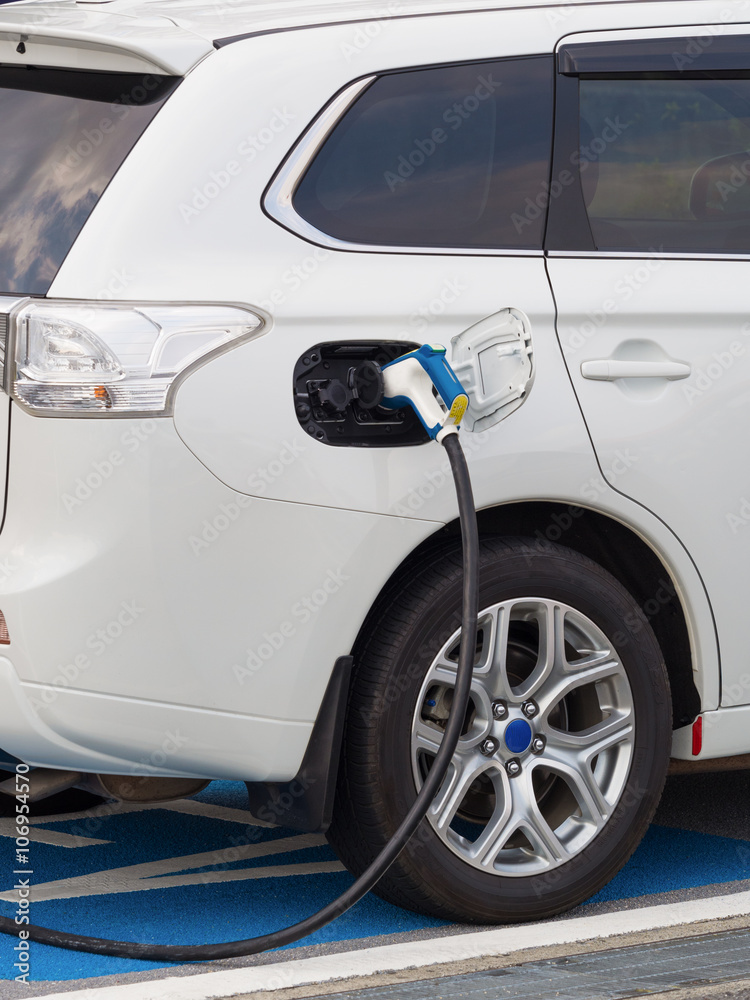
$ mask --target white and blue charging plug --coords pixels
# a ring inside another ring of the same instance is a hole
[[[468,396],[447,360],[445,347],[441,345],[424,345],[418,349],[406,354],[383,366],[384,395],[380,402],[381,406],[395,410],[408,406],[412,407],[431,439],[441,443],[447,434],[456,433],[468,406]],[[433,390],[437,391],[443,403],[443,409]]]

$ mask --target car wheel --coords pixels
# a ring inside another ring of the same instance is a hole
[[[616,579],[591,560],[565,547],[530,540],[490,538],[481,543],[479,630],[471,701],[453,763],[422,826],[374,891],[389,902],[436,917],[473,922],[519,921],[552,915],[584,901],[606,884],[629,858],[645,832],[661,795],[671,748],[671,716],[668,680],[659,646],[640,607]],[[453,546],[433,551],[390,588],[373,611],[358,641],[330,841],[351,873],[360,874],[389,839],[413,801],[439,749],[452,697],[460,642],[461,552]]]

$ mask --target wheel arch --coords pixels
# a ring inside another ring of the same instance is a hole
[[[605,514],[575,505],[548,501],[525,501],[484,508],[477,513],[480,536],[530,537],[541,552],[548,545],[558,543],[586,556],[604,568],[628,590],[641,608],[654,632],[663,654],[671,686],[673,725],[675,729],[691,724],[701,711],[701,699],[694,681],[692,652],[686,612],[667,564],[632,528]],[[411,574],[428,553],[439,547],[453,542],[460,533],[458,520],[446,525],[419,545],[397,568],[379,595],[370,614],[375,613],[381,601],[388,598],[389,592]],[[360,637],[368,630],[369,614],[360,631]]]

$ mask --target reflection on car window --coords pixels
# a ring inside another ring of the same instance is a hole
[[[593,237],[598,249],[699,251],[722,252],[750,251],[750,79],[630,79],[612,80],[581,79],[580,86],[580,160],[581,180]]]
[[[552,61],[546,56],[390,74],[375,81],[341,120],[297,188],[293,201],[296,211],[319,230],[347,242],[400,246],[493,247],[541,247],[547,191],[552,123]]]
[[[170,79],[154,76],[94,73],[4,67],[0,73],[0,292],[46,294],[61,264],[101,194],[176,82]]]

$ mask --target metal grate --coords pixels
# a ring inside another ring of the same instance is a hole
[[[750,930],[739,930],[667,942],[642,945],[592,954],[553,959],[496,970],[366,989],[318,997],[317,1000],[436,1000],[551,1000],[623,1000],[687,986],[702,986],[750,977]]]

